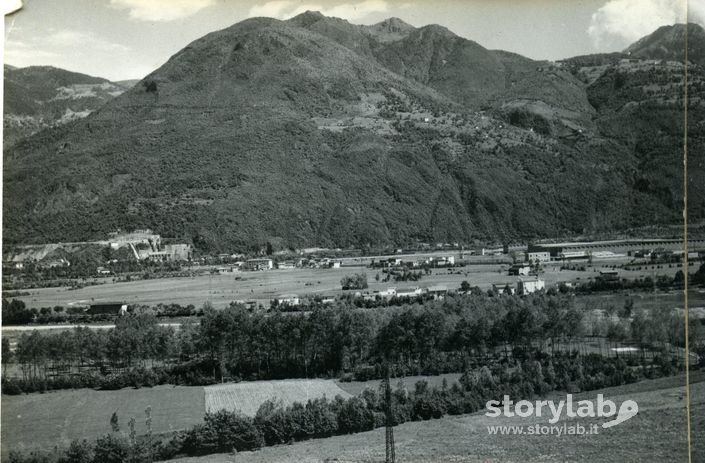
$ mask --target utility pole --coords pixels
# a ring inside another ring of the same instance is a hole
[[[386,456],[385,463],[395,463],[395,448],[394,433],[393,429],[394,425],[394,419],[392,403],[392,395],[390,381],[390,375],[389,368],[388,366],[386,377],[384,383],[384,397],[385,405],[386,427]]]

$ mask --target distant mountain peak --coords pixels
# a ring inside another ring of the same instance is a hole
[[[327,18],[326,16],[319,11],[314,11],[308,10],[288,20],[289,21],[303,27],[307,27],[314,23]]]
[[[682,24],[678,24],[661,26],[654,32],[640,39],[625,49],[624,53],[633,57],[647,59],[662,59],[684,62],[685,54],[686,32],[688,37],[688,60],[697,64],[705,65],[705,30],[699,25],[694,23]]]
[[[405,22],[399,18],[395,17],[390,17],[381,22],[375,24],[371,27],[388,32],[393,33],[406,32],[410,31],[415,30],[415,27]]]

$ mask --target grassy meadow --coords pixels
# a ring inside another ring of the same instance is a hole
[[[639,413],[629,420],[609,429],[599,428],[599,434],[586,436],[504,435],[490,435],[486,429],[491,425],[528,425],[545,422],[546,418],[489,418],[480,413],[420,422],[409,422],[395,427],[396,460],[411,463],[453,462],[458,463],[484,463],[517,462],[533,463],[574,462],[604,462],[608,463],[686,461],[684,378],[680,376],[644,381],[629,385],[578,394],[578,400],[594,399],[599,392],[618,404],[628,399],[635,400],[639,405]],[[171,463],[280,463],[289,462],[310,463],[327,461],[368,463],[384,461],[385,443],[385,428],[379,428],[373,431],[266,448],[255,452],[241,452],[236,455],[223,454],[197,458],[175,459]],[[700,462],[705,460],[705,379],[701,374],[694,376],[691,388],[692,404],[691,418],[693,429],[693,462]],[[579,420],[584,425],[603,423],[604,419],[588,418]],[[556,426],[574,423],[563,416]]]
[[[391,287],[404,288],[444,285],[450,290],[458,289],[463,280],[484,290],[491,288],[493,284],[516,285],[517,277],[507,274],[508,264],[470,264],[462,268],[434,269],[432,275],[425,276],[417,282],[391,282],[376,281],[375,275],[385,276],[379,271],[364,267],[346,267],[339,269],[297,269],[256,272],[230,272],[178,278],[165,278],[114,283],[109,279],[103,284],[72,290],[66,287],[29,289],[30,295],[19,297],[30,308],[82,305],[100,302],[119,302],[150,305],[175,303],[200,307],[208,300],[216,307],[226,307],[231,301],[252,299],[259,300],[266,306],[271,299],[283,294],[312,295],[337,295],[343,293],[340,282],[343,276],[361,272],[368,275],[369,292],[387,289]],[[603,261],[584,271],[576,270],[560,270],[560,264],[553,263],[545,266],[541,278],[545,280],[548,287],[563,282],[577,282],[586,281],[599,275],[599,271],[619,262]],[[648,276],[666,275],[673,276],[678,268],[665,266],[659,269],[628,270],[620,269],[620,277],[630,279]]]

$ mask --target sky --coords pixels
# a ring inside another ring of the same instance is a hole
[[[397,17],[414,26],[440,24],[461,36],[479,43],[487,48],[508,50],[535,59],[556,60],[576,55],[620,50],[662,25],[685,22],[687,10],[689,21],[705,25],[705,0],[361,0],[24,0],[22,9],[5,17],[4,44],[4,62],[14,66],[49,65],[114,80],[140,79],[163,64],[174,54],[191,42],[210,32],[224,28],[250,17],[265,16],[286,19],[307,10],[320,11],[326,15],[345,19],[355,24],[373,24],[389,17]],[[9,4],[19,0],[0,0]]]

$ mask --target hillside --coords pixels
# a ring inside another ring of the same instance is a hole
[[[31,135],[45,128],[60,125],[86,116],[109,100],[125,91],[131,85],[110,82],[107,80],[48,66],[35,66],[20,68],[4,65],[4,113],[3,117],[4,141],[6,146],[12,145],[20,139]]]
[[[394,18],[372,26],[357,26],[309,11],[288,21],[252,18],[194,41],[139,83],[84,118],[34,135],[5,152],[4,231],[8,244],[98,239],[114,229],[150,228],[163,236],[189,240],[204,251],[258,249],[269,241],[276,247],[353,246],[490,239],[506,240],[607,231],[679,220],[682,106],[679,99],[683,76],[677,63],[647,64],[636,58],[626,64],[618,59],[603,60],[598,70],[590,60],[558,63],[539,62],[508,52],[489,50],[440,26],[413,27]],[[703,68],[691,66],[692,147],[703,144]],[[691,150],[693,179],[703,172],[703,150]],[[702,218],[703,196],[691,196],[691,216]]]

